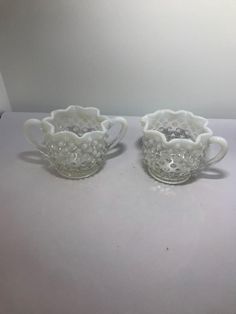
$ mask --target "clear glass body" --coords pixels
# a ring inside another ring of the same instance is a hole
[[[213,138],[215,142],[221,145],[221,151],[210,162],[216,162],[223,158],[227,150],[227,144],[224,139],[212,136],[212,132],[207,126],[208,121],[201,117],[193,115],[191,112],[183,111],[159,110],[152,114],[147,115],[142,118],[141,122],[144,128],[144,134],[142,139],[143,147],[143,152],[144,162],[150,175],[156,179],[165,183],[176,184],[182,183],[186,181],[195,173],[210,163],[206,158],[207,149]]]

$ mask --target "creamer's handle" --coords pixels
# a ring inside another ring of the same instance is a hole
[[[33,135],[32,130],[34,128],[39,128],[42,134],[42,130],[41,121],[37,119],[28,119],[24,124],[24,134],[26,138],[31,144],[35,145],[38,150],[43,153],[45,153],[45,147],[36,140]]]
[[[228,150],[228,146],[227,142],[224,138],[216,136],[212,136],[209,140],[209,143],[212,144],[218,144],[220,146],[220,150],[219,151],[216,155],[208,160],[206,160],[206,164],[209,165],[213,164],[214,163],[218,162],[222,159],[223,159],[226,154]]]
[[[122,139],[126,133],[127,132],[128,124],[126,120],[124,118],[120,117],[116,117],[116,118],[109,120],[109,125],[108,129],[112,129],[114,125],[119,124],[120,126],[119,132],[118,133],[114,138],[107,140],[108,146],[109,150],[110,149],[116,146]]]

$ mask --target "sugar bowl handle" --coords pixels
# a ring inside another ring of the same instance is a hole
[[[127,132],[128,124],[126,120],[124,118],[120,117],[116,117],[116,118],[109,120],[109,123],[108,130],[111,130],[115,125],[119,124],[120,127],[118,132],[119,133],[114,136],[109,136],[111,137],[107,139],[107,144],[109,149],[110,149],[116,146],[122,139],[126,133]],[[108,133],[110,133],[109,131]]]
[[[218,162],[222,159],[223,159],[226,154],[228,150],[228,144],[226,140],[224,138],[216,136],[212,136],[209,140],[209,143],[212,144],[216,144],[220,146],[220,149],[218,153],[213,157],[208,160],[206,160],[207,165],[210,165],[214,163]]]
[[[40,120],[36,119],[28,119],[24,124],[24,134],[26,138],[31,144],[35,145],[37,149],[41,152],[45,154],[45,147],[41,144],[38,141],[34,136],[32,132],[33,129],[35,128],[39,128],[42,134],[42,125]]]

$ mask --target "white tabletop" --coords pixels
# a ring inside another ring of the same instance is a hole
[[[149,177],[141,165],[141,156],[138,142],[141,132],[138,117],[127,117],[129,130],[117,153],[109,157],[103,170],[91,177],[83,180],[67,180],[55,175],[45,168],[35,150],[23,137],[22,126],[25,120],[30,117],[42,117],[46,114],[28,113],[5,113],[0,121],[0,314],[187,314],[236,314],[236,120],[211,120],[209,125],[216,135],[220,135],[226,138],[230,146],[229,152],[225,159],[189,183],[181,186],[171,186],[162,184]]]

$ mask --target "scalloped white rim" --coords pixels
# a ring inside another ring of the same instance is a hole
[[[109,117],[100,114],[100,110],[98,108],[94,107],[84,107],[76,105],[71,105],[64,109],[53,110],[50,114],[51,115],[46,117],[41,120],[42,124],[43,122],[47,127],[47,131],[50,135],[55,136],[65,135],[67,134],[74,137],[76,139],[83,139],[93,134],[105,134],[107,130],[107,126],[106,126],[109,121]],[[70,131],[63,131],[55,132],[55,127],[49,120],[48,122],[49,119],[53,120],[56,118],[55,115],[60,112],[63,113],[72,111],[74,110],[81,110],[81,112],[90,112],[94,111],[96,117],[100,117],[104,119],[101,123],[102,130],[96,130],[85,133],[81,136],[79,136],[76,134]]]
[[[212,130],[208,127],[207,128],[208,123],[207,119],[197,115],[195,115],[191,112],[183,110],[175,111],[168,109],[161,109],[163,110],[158,110],[152,113],[148,114],[147,114],[141,118],[141,122],[143,126],[143,129],[144,133],[154,135],[159,135],[165,145],[182,144],[184,143],[194,145],[198,145],[201,141],[202,138],[206,136],[212,136],[213,134]],[[176,138],[169,141],[167,141],[165,135],[159,131],[157,130],[148,130],[149,124],[149,119],[150,117],[154,117],[160,113],[168,113],[176,115],[181,113],[187,115],[191,116],[192,118],[196,118],[203,121],[203,127],[206,132],[202,133],[198,135],[195,141],[193,141],[189,139],[182,139]]]

